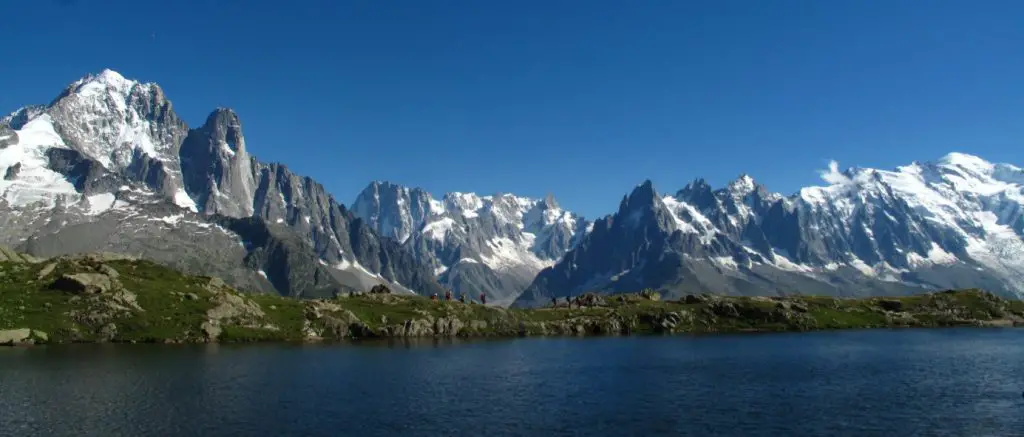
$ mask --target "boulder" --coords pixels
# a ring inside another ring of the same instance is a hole
[[[595,293],[584,293],[576,298],[578,305],[583,306],[589,307],[602,306],[606,305],[606,301],[602,296]]]
[[[371,294],[389,294],[393,293],[391,291],[386,285],[382,284],[379,284],[372,287],[369,292]]]
[[[22,329],[0,330],[0,345],[11,345],[26,344],[31,342],[32,334],[32,330],[27,328],[20,328]]]
[[[114,340],[117,335],[118,331],[117,326],[113,323],[108,323],[101,328],[98,332],[98,340],[102,342],[105,341],[110,341]]]
[[[661,297],[660,293],[649,289],[647,289],[640,292],[639,294],[642,298],[653,301],[659,301]]]
[[[707,301],[703,296],[699,296],[690,294],[688,294],[682,299],[683,303],[688,304],[697,304]]]
[[[204,335],[207,341],[211,342],[217,340],[221,334],[222,330],[218,323],[209,320],[201,323],[200,329]]]
[[[367,338],[374,337],[375,333],[373,331],[370,327],[361,322],[354,322],[349,325],[348,330],[350,336],[357,338]]]
[[[32,337],[36,340],[40,342],[44,342],[44,343],[49,341],[48,334],[45,332],[36,330],[32,330]]]
[[[109,294],[109,303],[111,307],[121,310],[128,310],[130,309],[140,311],[145,311],[138,305],[136,294],[124,289],[120,289]]]
[[[435,320],[434,327],[434,334],[439,336],[448,337],[453,337],[459,334],[463,327],[462,321],[453,317],[450,318],[440,317]]]
[[[54,289],[79,294],[97,294],[106,292],[113,288],[114,284],[110,277],[106,275],[97,273],[78,273],[76,274],[66,274],[57,279],[51,286]]]
[[[212,292],[217,292],[227,287],[226,283],[221,279],[216,277],[212,277],[208,282],[205,287],[208,290]]]
[[[737,318],[740,317],[740,313],[734,304],[730,302],[717,301],[710,305],[711,311],[717,316]]]
[[[0,261],[5,261],[17,263],[36,263],[41,261],[40,259],[24,254],[16,252],[4,246],[0,246]]]
[[[422,319],[406,320],[403,327],[403,335],[407,337],[414,337],[429,336],[433,334],[434,324],[433,320],[429,319]]]
[[[37,280],[41,280],[53,272],[57,265],[58,264],[54,262],[47,265],[42,268],[37,276]]]
[[[887,311],[898,312],[903,311],[903,302],[896,300],[883,299],[878,301],[878,306]]]
[[[105,275],[112,279],[115,279],[119,277],[119,272],[113,268],[109,266],[104,264],[105,265],[100,265],[98,269],[100,273]]]
[[[263,318],[265,315],[261,307],[254,302],[234,293],[224,293],[218,295],[212,299],[216,305],[207,311],[207,316],[209,319],[216,320],[238,318]]]

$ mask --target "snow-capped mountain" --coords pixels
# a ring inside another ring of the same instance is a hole
[[[581,239],[591,223],[576,214],[562,209],[550,195],[543,199],[534,199],[507,194],[488,196],[457,192],[447,193],[438,201],[422,189],[405,187],[387,182],[373,182],[353,202],[353,212],[368,222],[382,235],[394,238],[412,250],[419,261],[430,266],[445,285],[449,285],[457,293],[469,293],[472,297],[485,292],[493,302],[513,299],[529,284],[540,270],[552,265]]]
[[[322,296],[350,289],[365,289],[378,282],[389,282],[397,289],[431,294],[442,289],[430,271],[416,262],[412,253],[389,239],[383,239],[332,197],[314,180],[293,174],[284,165],[263,163],[248,155],[239,117],[229,109],[217,108],[200,128],[191,129],[180,119],[158,85],[130,80],[109,69],[73,82],[50,105],[23,107],[0,121],[0,242],[40,255],[51,256],[66,253],[99,250],[127,252],[158,260],[192,273],[218,275],[246,288],[278,291],[289,295]]]
[[[591,291],[629,291],[651,287],[673,295],[698,292],[728,292],[742,294],[812,293],[838,295],[894,294],[949,287],[981,287],[1007,296],[1024,297],[1024,169],[1008,164],[994,164],[974,156],[952,153],[935,162],[911,164],[891,171],[855,168],[840,172],[835,162],[821,175],[828,185],[804,188],[791,197],[771,193],[745,175],[715,191],[702,180],[695,181],[671,196],[659,195],[648,180],[624,198],[617,213],[598,220],[589,234],[556,265],[543,271],[517,301],[517,305],[534,305],[556,297]]]

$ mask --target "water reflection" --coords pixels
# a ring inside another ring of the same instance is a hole
[[[1022,391],[1024,370],[1024,330],[900,330],[771,335],[591,339],[449,340],[392,340],[351,344],[74,346],[0,349],[0,435],[96,436],[291,435],[488,435],[721,435],[725,436],[878,435],[962,436],[967,435],[1017,435],[1024,426]]]

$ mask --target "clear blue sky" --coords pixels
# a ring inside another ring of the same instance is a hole
[[[70,81],[108,66],[130,77],[161,84],[186,122],[196,126],[216,106],[232,107],[241,115],[250,152],[264,160],[279,161],[322,182],[346,204],[372,179],[421,186],[438,195],[445,191],[508,192],[539,197],[551,191],[565,206],[592,217],[612,212],[623,194],[647,177],[663,192],[672,192],[699,175],[718,187],[745,171],[774,191],[790,193],[804,185],[820,183],[816,171],[835,158],[842,166],[891,167],[960,150],[996,161],[1024,164],[1020,151],[1024,140],[1024,1],[871,0],[648,0],[502,1],[394,0],[199,1],[34,0],[0,2],[0,39],[6,42],[0,60],[0,112],[49,101]]]

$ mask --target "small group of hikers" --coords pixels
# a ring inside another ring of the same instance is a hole
[[[453,293],[451,290],[447,290],[444,297],[446,301],[451,301],[453,298]],[[486,296],[484,293],[480,293],[479,298],[479,303],[486,304]],[[462,303],[466,303],[466,298],[465,294],[460,294],[458,300]],[[431,297],[431,301],[438,301],[438,294],[434,293]]]

